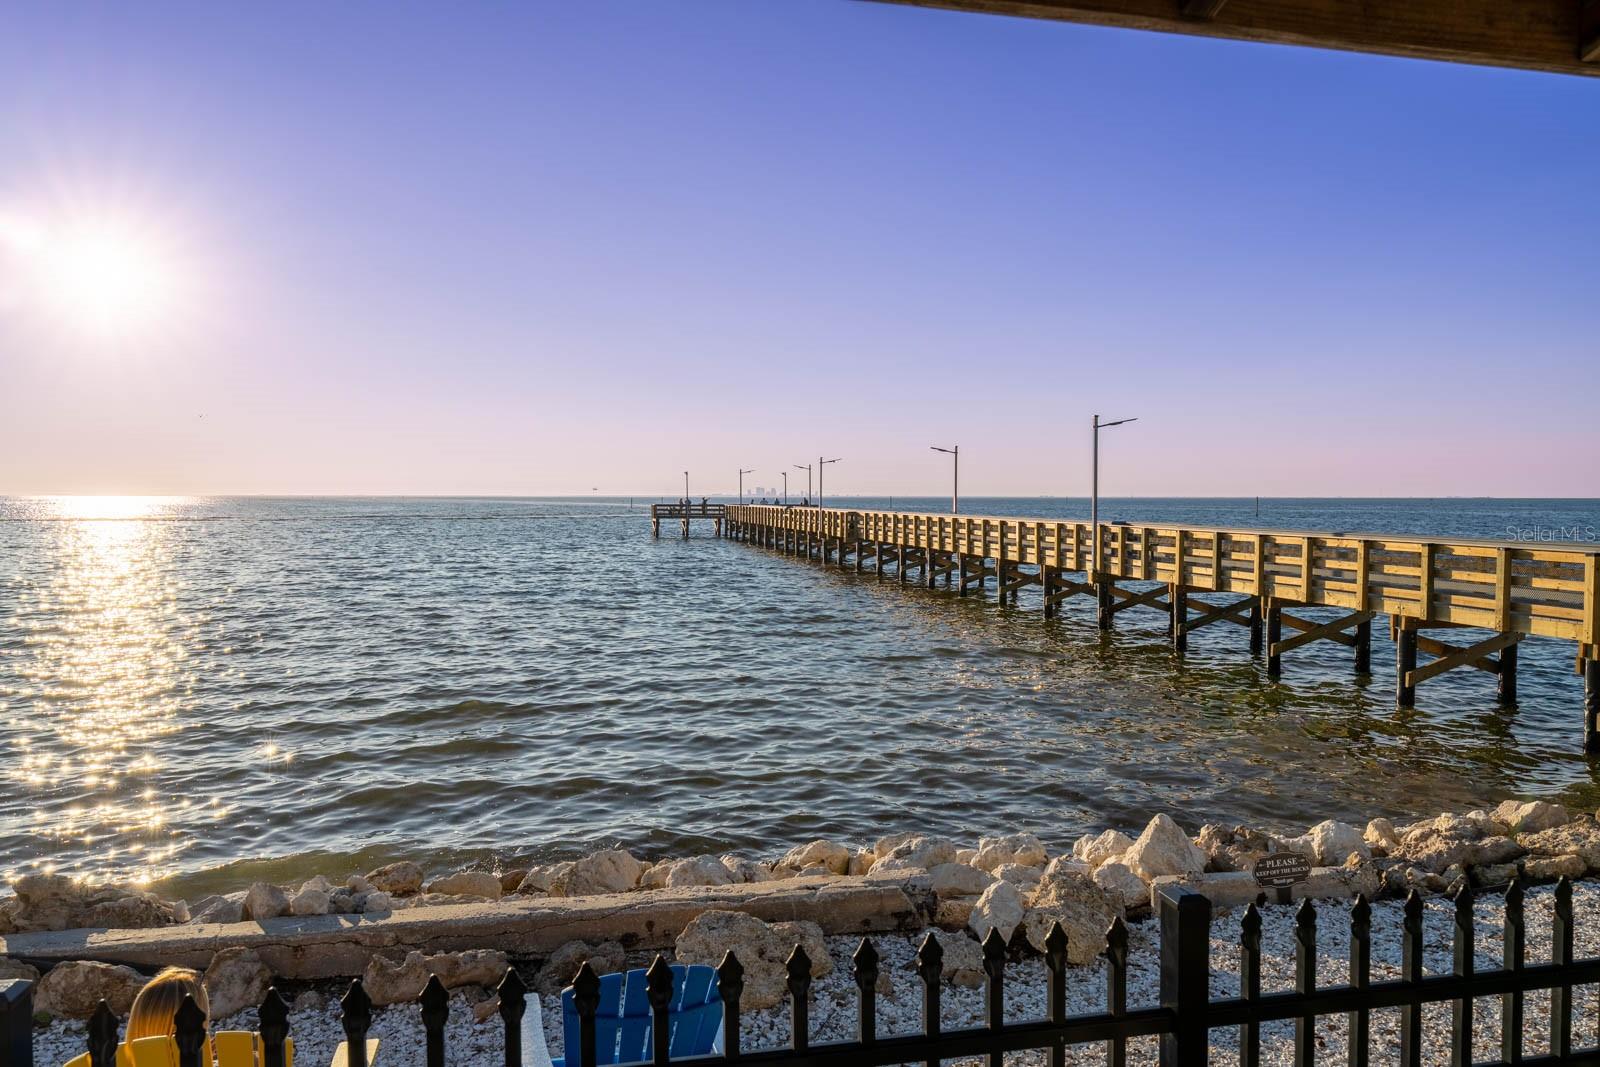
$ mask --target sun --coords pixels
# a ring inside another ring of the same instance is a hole
[[[101,338],[138,336],[172,323],[177,312],[184,273],[173,242],[149,221],[107,213],[76,212],[52,217],[0,217],[0,253],[6,253],[14,287],[22,292],[28,304],[74,332]]]
[[[76,225],[46,238],[37,260],[42,294],[59,314],[94,333],[127,333],[158,324],[171,309],[174,281],[172,269],[164,259],[159,244],[126,225],[102,222]]]

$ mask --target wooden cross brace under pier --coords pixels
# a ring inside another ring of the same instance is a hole
[[[970,586],[976,585],[981,592],[988,578],[994,577],[998,580],[998,568],[990,566],[987,557],[963,554],[956,554],[957,585],[958,595],[965,596]]]
[[[1042,574],[1043,568],[1033,571],[1024,571],[1019,568],[1013,568],[1002,580],[999,592],[1002,599],[1007,595],[1011,596],[1014,603],[1018,590],[1026,586],[1043,584]]]
[[[1170,589],[1168,599],[1171,611],[1169,631],[1175,650],[1183,652],[1187,645],[1187,636],[1190,632],[1215,623],[1228,622],[1248,628],[1250,636],[1250,653],[1257,656],[1262,650],[1262,620],[1259,597],[1251,596],[1223,604],[1215,604],[1205,601],[1196,601],[1193,606],[1200,612],[1196,615],[1190,615],[1191,605],[1188,592],[1184,587],[1175,586]]]
[[[927,549],[906,546],[899,550],[898,580],[903,584],[909,580],[909,571],[914,568],[919,569],[925,574],[927,565]]]
[[[1266,598],[1263,612],[1266,632],[1267,672],[1269,678],[1278,678],[1281,673],[1281,658],[1284,653],[1319,640],[1331,641],[1355,650],[1355,673],[1370,674],[1371,621],[1376,613],[1369,611],[1353,611],[1327,622],[1319,622],[1294,615],[1284,610],[1283,603],[1279,598]],[[1281,637],[1284,624],[1299,632],[1295,636],[1285,639]]]
[[[1110,590],[1113,600],[1108,609],[1112,616],[1135,607],[1148,606],[1164,612],[1170,612],[1170,606],[1166,596],[1169,588],[1162,586],[1156,586],[1147,590],[1136,592],[1111,585]]]
[[[1054,568],[1040,567],[1040,582],[1043,595],[1043,614],[1046,619],[1055,617],[1058,613],[1060,603],[1069,597],[1075,595],[1086,595],[1092,598],[1096,595],[1095,587],[1089,582],[1078,581],[1064,577],[1063,572]]]
[[[1524,635],[1517,633],[1498,633],[1468,645],[1458,645],[1429,637],[1422,633],[1425,626],[1412,618],[1391,618],[1391,634],[1396,643],[1397,665],[1397,707],[1409,708],[1415,705],[1415,688],[1421,682],[1460,667],[1472,667],[1498,677],[1497,695],[1501,703],[1512,704],[1516,699],[1517,647]],[[1436,658],[1419,666],[1417,658],[1420,651]],[[1589,750],[1590,720],[1586,713],[1586,750]],[[1448,628],[1440,624],[1431,623],[1426,628]]]

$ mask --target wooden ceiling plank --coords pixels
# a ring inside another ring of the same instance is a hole
[[[1029,0],[879,0],[890,3],[1233,39],[1600,77],[1600,0],[1410,0],[1392,3],[1361,0]],[[1215,9],[1211,17],[1190,16],[1190,10]]]

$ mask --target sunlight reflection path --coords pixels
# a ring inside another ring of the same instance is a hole
[[[75,853],[96,852],[96,874],[114,870],[139,883],[170,873],[187,843],[187,825],[223,815],[222,803],[170,797],[162,782],[168,769],[157,759],[158,739],[182,729],[179,713],[194,681],[185,661],[197,627],[178,610],[166,523],[144,521],[182,500],[130,497],[66,497],[39,501],[41,513],[63,520],[51,526],[57,543],[52,570],[22,588],[15,609],[22,636],[17,690],[1,694],[12,725],[13,758],[6,761],[6,775],[31,798],[33,830],[45,853],[65,845]],[[8,881],[32,869],[54,874],[58,866],[49,860],[12,858],[0,875]]]

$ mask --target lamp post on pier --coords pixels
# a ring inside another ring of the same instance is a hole
[[[783,502],[784,506],[788,506],[787,495],[787,471],[782,471],[783,489]]]
[[[802,469],[806,471],[808,476],[806,499],[808,503],[811,492],[812,465],[808,464],[796,464],[794,469]]]
[[[744,474],[753,473],[755,469],[741,469],[739,472],[739,492],[738,503],[744,504],[744,497],[742,485],[742,479]]]
[[[949,448],[937,446],[930,446],[931,450],[952,455],[953,463],[952,514],[959,514],[959,445]]]
[[[685,487],[682,510],[681,527],[682,538],[688,541],[690,530],[690,511],[691,507],[689,493],[689,471],[684,471]]]
[[[823,469],[826,464],[839,462],[839,458],[827,459],[822,459],[819,455],[817,474],[817,492],[818,498],[817,505],[820,509],[823,505]]]
[[[1103,423],[1097,413],[1092,419],[1092,476],[1091,509],[1092,567],[1091,581],[1096,585],[1098,610],[1098,621],[1101,629],[1110,629],[1111,620],[1109,586],[1102,582],[1100,561],[1101,539],[1098,523],[1098,438],[1101,429],[1136,421],[1136,416]]]

